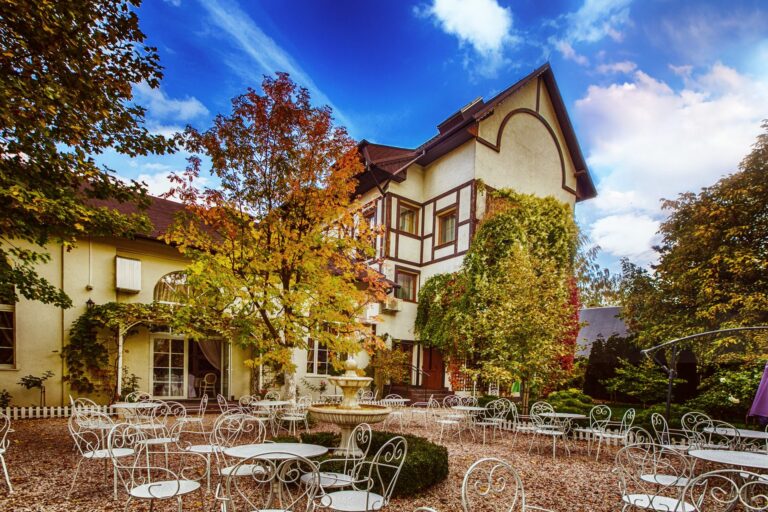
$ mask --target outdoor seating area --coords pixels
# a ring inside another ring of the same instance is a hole
[[[682,429],[670,428],[662,415],[652,414],[652,431],[633,424],[635,411],[628,408],[616,422],[609,405],[596,405],[588,415],[560,412],[544,400],[531,405],[530,416],[519,415],[516,403],[501,397],[481,406],[475,397],[451,395],[440,404],[432,398],[426,407],[409,407],[405,398],[388,396],[372,403],[392,406],[398,414],[393,421],[372,426],[363,423],[354,428],[346,447],[336,448],[302,441],[297,433],[334,432],[336,427],[314,423],[306,413],[312,402],[308,397],[294,401],[244,396],[235,405],[220,398],[227,407],[206,409],[206,398],[189,410],[181,404],[137,392],[129,401],[113,404],[117,414],[104,414],[91,400],[73,400],[74,412],[67,420],[23,420],[13,425],[0,413],[3,469],[7,466],[5,503],[55,510],[110,510],[119,501],[140,511],[143,503],[154,509],[201,510],[260,510],[272,507],[303,511],[308,502],[316,510],[470,511],[477,510],[623,510],[708,511],[730,510],[740,500],[760,511],[768,508],[761,495],[768,482],[760,475],[768,469],[768,432],[737,428],[696,411],[679,418]],[[408,456],[408,441],[399,433],[427,438],[449,449],[449,478],[411,497],[392,497],[403,464]],[[374,429],[391,431],[391,439],[375,450],[370,449]],[[52,488],[69,489],[65,495],[51,493]],[[44,466],[34,466],[37,458],[47,461]],[[717,501],[707,489],[718,489]]]

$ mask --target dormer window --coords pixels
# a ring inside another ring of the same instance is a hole
[[[419,208],[413,205],[400,201],[398,203],[398,230],[414,235],[418,233],[418,220]]]

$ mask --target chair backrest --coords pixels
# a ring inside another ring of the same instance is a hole
[[[255,425],[260,425],[263,429],[263,424],[253,417],[235,410],[223,413],[215,420],[211,434],[210,444],[222,447],[230,447],[236,445],[241,437],[255,432],[258,427]]]
[[[461,397],[461,405],[468,406],[477,406],[478,401],[476,396],[467,396],[465,397]]]
[[[461,491],[461,500],[463,512],[471,512],[477,510],[503,510],[509,512],[526,511],[526,500],[523,484],[519,474],[508,462],[497,458],[483,458],[473,463],[466,472],[463,481]]]
[[[8,447],[9,441],[7,437],[11,429],[11,422],[10,417],[0,411],[0,449],[7,449]]]
[[[490,402],[486,405],[486,409],[485,418],[492,418],[496,420],[505,420],[510,409],[511,402],[505,399],[497,399]]]
[[[690,447],[702,449],[737,449],[741,443],[740,433],[733,425],[722,421],[714,420],[708,418],[693,426],[690,439]]]
[[[68,429],[77,449],[81,455],[98,450],[105,449],[105,441],[107,432],[115,425],[112,420],[107,414],[97,411],[85,410],[83,411],[77,410],[68,418]]]
[[[296,512],[316,510],[321,492],[320,481],[317,464],[305,458],[276,451],[272,453],[266,453],[239,461],[224,482],[223,491],[227,511],[237,512],[259,510],[288,510]]]
[[[765,511],[768,507],[768,480],[765,476],[739,469],[722,469],[701,474],[691,479],[685,487],[682,493],[683,499],[694,506],[693,510],[712,512],[723,512],[732,510],[755,511]]]
[[[533,422],[537,425],[541,425],[554,422],[554,418],[546,418],[540,415],[546,413],[555,413],[553,406],[546,402],[540,401],[535,403],[531,406],[529,415]]]
[[[184,405],[178,402],[174,401],[165,401],[162,407],[166,408],[166,416],[169,421],[176,423],[181,420],[185,419],[187,415],[186,409]]]
[[[268,391],[264,396],[264,400],[275,401],[281,400],[280,399],[280,395],[278,391],[272,390],[273,391]]]
[[[73,399],[70,394],[70,399],[73,409],[85,409],[96,410],[100,409],[99,405],[94,401],[90,399],[82,397],[76,398],[78,399]]]
[[[352,474],[359,462],[366,459],[371,445],[372,437],[372,430],[369,424],[365,423],[361,423],[354,428],[348,439],[347,445],[343,451],[344,459],[342,472],[345,474]]]
[[[633,506],[637,506],[645,500],[658,496],[669,496],[680,497],[680,484],[692,475],[692,464],[686,454],[681,451],[666,448],[659,444],[653,443],[646,444],[631,444],[623,447],[617,452],[615,464],[619,479],[620,490],[626,502]]]
[[[206,411],[208,403],[208,396],[207,394],[203,394],[201,398],[197,414],[199,418],[204,418]]]
[[[444,397],[442,403],[443,407],[448,408],[456,406],[462,405],[462,401],[460,396],[455,395],[451,395]]]
[[[591,407],[589,414],[589,420],[590,428],[602,430],[606,424],[610,421],[612,412],[609,406],[601,404]]]
[[[217,401],[217,402],[222,413],[227,411],[230,410],[230,406],[227,400],[223,395],[219,394],[216,395]]]
[[[126,395],[125,402],[144,402],[152,400],[152,395],[146,392],[140,391],[135,391]]]
[[[388,505],[390,499],[398,480],[400,472],[407,455],[407,440],[401,436],[395,436],[381,446],[370,462],[365,460],[358,464],[355,489],[377,494],[382,498],[376,498],[372,493],[365,498],[370,510],[378,510]]]
[[[238,400],[238,404],[241,408],[244,407],[248,406],[252,401],[254,401],[253,397],[250,395],[242,395]]]
[[[693,433],[696,432],[695,426],[703,428],[706,426],[703,422],[710,421],[711,423],[711,418],[705,413],[697,411],[692,411],[684,414],[681,418],[681,425],[683,430],[687,436],[693,437]]]
[[[215,385],[217,381],[217,376],[215,373],[209,372],[204,375],[203,380],[204,385],[211,385],[215,386]]]
[[[651,416],[651,423],[656,439],[659,444],[670,444],[669,428],[666,418],[662,415],[658,413],[653,413]]]
[[[635,416],[636,416],[636,412],[634,408],[630,408],[625,411],[622,417],[620,428],[620,433],[625,435],[629,428],[631,428],[634,422]]]
[[[631,426],[627,431],[625,435],[625,440],[626,444],[653,444],[655,441],[653,435],[645,429],[641,427],[637,426]]]

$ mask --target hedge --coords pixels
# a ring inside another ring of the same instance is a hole
[[[404,497],[416,494],[446,479],[449,471],[448,452],[446,447],[433,443],[424,438],[410,435],[403,435],[408,444],[407,455],[393,493],[394,497]],[[301,433],[302,442],[325,446],[330,448],[337,447],[340,442],[340,436],[329,432]],[[400,434],[382,431],[373,431],[372,438],[367,460],[371,460],[376,453],[386,442]]]

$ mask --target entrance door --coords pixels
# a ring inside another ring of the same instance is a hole
[[[431,347],[423,347],[421,367],[424,373],[422,377],[423,387],[429,389],[442,389],[444,386],[444,375],[445,367],[442,355],[438,348]]]
[[[171,398],[185,398],[187,386],[187,354],[185,338],[182,336],[160,333],[151,336],[152,353],[151,392],[154,397]]]

